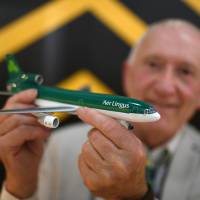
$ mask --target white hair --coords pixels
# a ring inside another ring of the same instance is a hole
[[[166,19],[152,24],[149,27],[149,28],[141,37],[137,42],[134,47],[132,47],[130,52],[127,58],[127,63],[132,63],[132,62],[134,59],[137,52],[144,40],[151,32],[160,27],[165,26],[173,28],[178,28],[178,29],[182,27],[187,28],[191,30],[200,34],[200,28],[190,22],[182,19]]]

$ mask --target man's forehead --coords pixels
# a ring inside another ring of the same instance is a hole
[[[169,30],[164,29],[160,29],[155,32],[150,33],[143,38],[138,45],[134,51],[132,51],[127,60],[130,66],[138,66],[138,63],[143,63],[149,61],[158,61],[166,63],[170,63],[177,66],[183,65],[185,66],[189,66],[193,69],[199,74],[200,68],[200,40],[189,34],[189,39],[187,38],[188,34],[184,35],[186,33],[180,31],[175,33],[175,32],[169,29]]]
[[[200,66],[200,29],[187,22],[178,20],[179,21],[169,20],[168,19],[167,23],[161,23],[151,26],[148,31],[144,34],[140,41],[139,41],[132,52],[130,53],[127,61],[130,63],[134,62],[134,58],[138,58],[145,55],[146,54],[154,52],[162,52],[162,53],[166,52],[172,54],[176,52],[181,56],[181,52],[183,54],[188,54],[189,57],[194,58],[195,62]]]
[[[191,43],[195,41],[195,44],[197,41],[200,46],[200,31],[197,31],[197,29],[192,28],[185,26],[179,26],[181,27],[175,26],[171,26],[173,27],[161,25],[160,26],[150,29],[146,34],[143,39],[144,44],[145,43],[149,41],[155,41],[162,40],[159,42],[165,42],[165,40],[176,41],[177,41],[177,39],[183,43],[186,42],[191,42]]]
[[[144,37],[138,47],[140,54],[144,54],[146,53],[155,51],[160,52],[166,52],[170,54],[179,54],[181,57],[181,54],[186,54],[186,52],[189,57],[189,54],[197,60],[199,60],[199,65],[200,63],[200,32],[188,29],[189,28],[182,27],[178,27],[181,28],[175,27],[169,27],[161,26],[149,31]]]

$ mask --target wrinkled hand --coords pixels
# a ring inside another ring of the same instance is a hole
[[[79,169],[85,184],[92,193],[98,196],[108,199],[134,199],[132,200],[140,199],[147,192],[147,186],[145,176],[145,168],[146,158],[143,145],[138,138],[123,127],[115,120],[99,113],[94,110],[86,108],[82,108],[77,111],[79,118],[95,127],[95,128],[90,131],[88,135],[88,141],[83,145],[79,160]]]
[[[6,178],[5,185],[7,190],[11,193],[17,197],[21,198],[25,198],[31,195],[35,191],[37,183],[37,179],[39,163],[43,152],[43,142],[49,135],[49,130],[38,123],[36,118],[31,115],[0,115],[0,159],[3,163],[5,167],[6,171]],[[34,106],[33,102],[36,98],[37,94],[36,90],[29,90],[17,94],[8,99],[7,103],[4,107],[5,109],[20,108],[29,108]]]

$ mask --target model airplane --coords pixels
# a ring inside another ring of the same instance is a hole
[[[158,112],[154,109],[152,105],[146,103],[135,99],[129,98],[122,96],[117,96],[105,94],[101,94],[88,92],[84,91],[76,91],[50,87],[42,86],[43,79],[41,75],[28,73],[24,73],[21,69],[12,55],[7,55],[6,58],[8,71],[9,75],[9,79],[7,85],[7,92],[1,92],[0,94],[4,95],[7,94],[12,95],[18,92],[28,89],[33,88],[37,89],[38,93],[38,97],[35,103],[39,106],[38,108],[22,109],[16,109],[0,110],[0,114],[7,114],[30,113],[38,117],[39,122],[44,125],[51,128],[56,128],[59,124],[59,119],[49,113],[56,112],[67,112],[75,115],[77,109],[80,107],[87,107],[92,108],[104,114],[117,119],[122,120],[129,122],[150,122],[154,121],[159,120],[160,116]]]

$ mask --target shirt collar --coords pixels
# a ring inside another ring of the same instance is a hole
[[[149,158],[154,162],[156,162],[156,161],[159,157],[165,148],[166,149],[167,149],[172,156],[175,154],[176,150],[181,139],[183,135],[183,131],[182,130],[183,129],[179,130],[175,136],[165,144],[158,147],[152,150],[147,149],[147,153]]]

